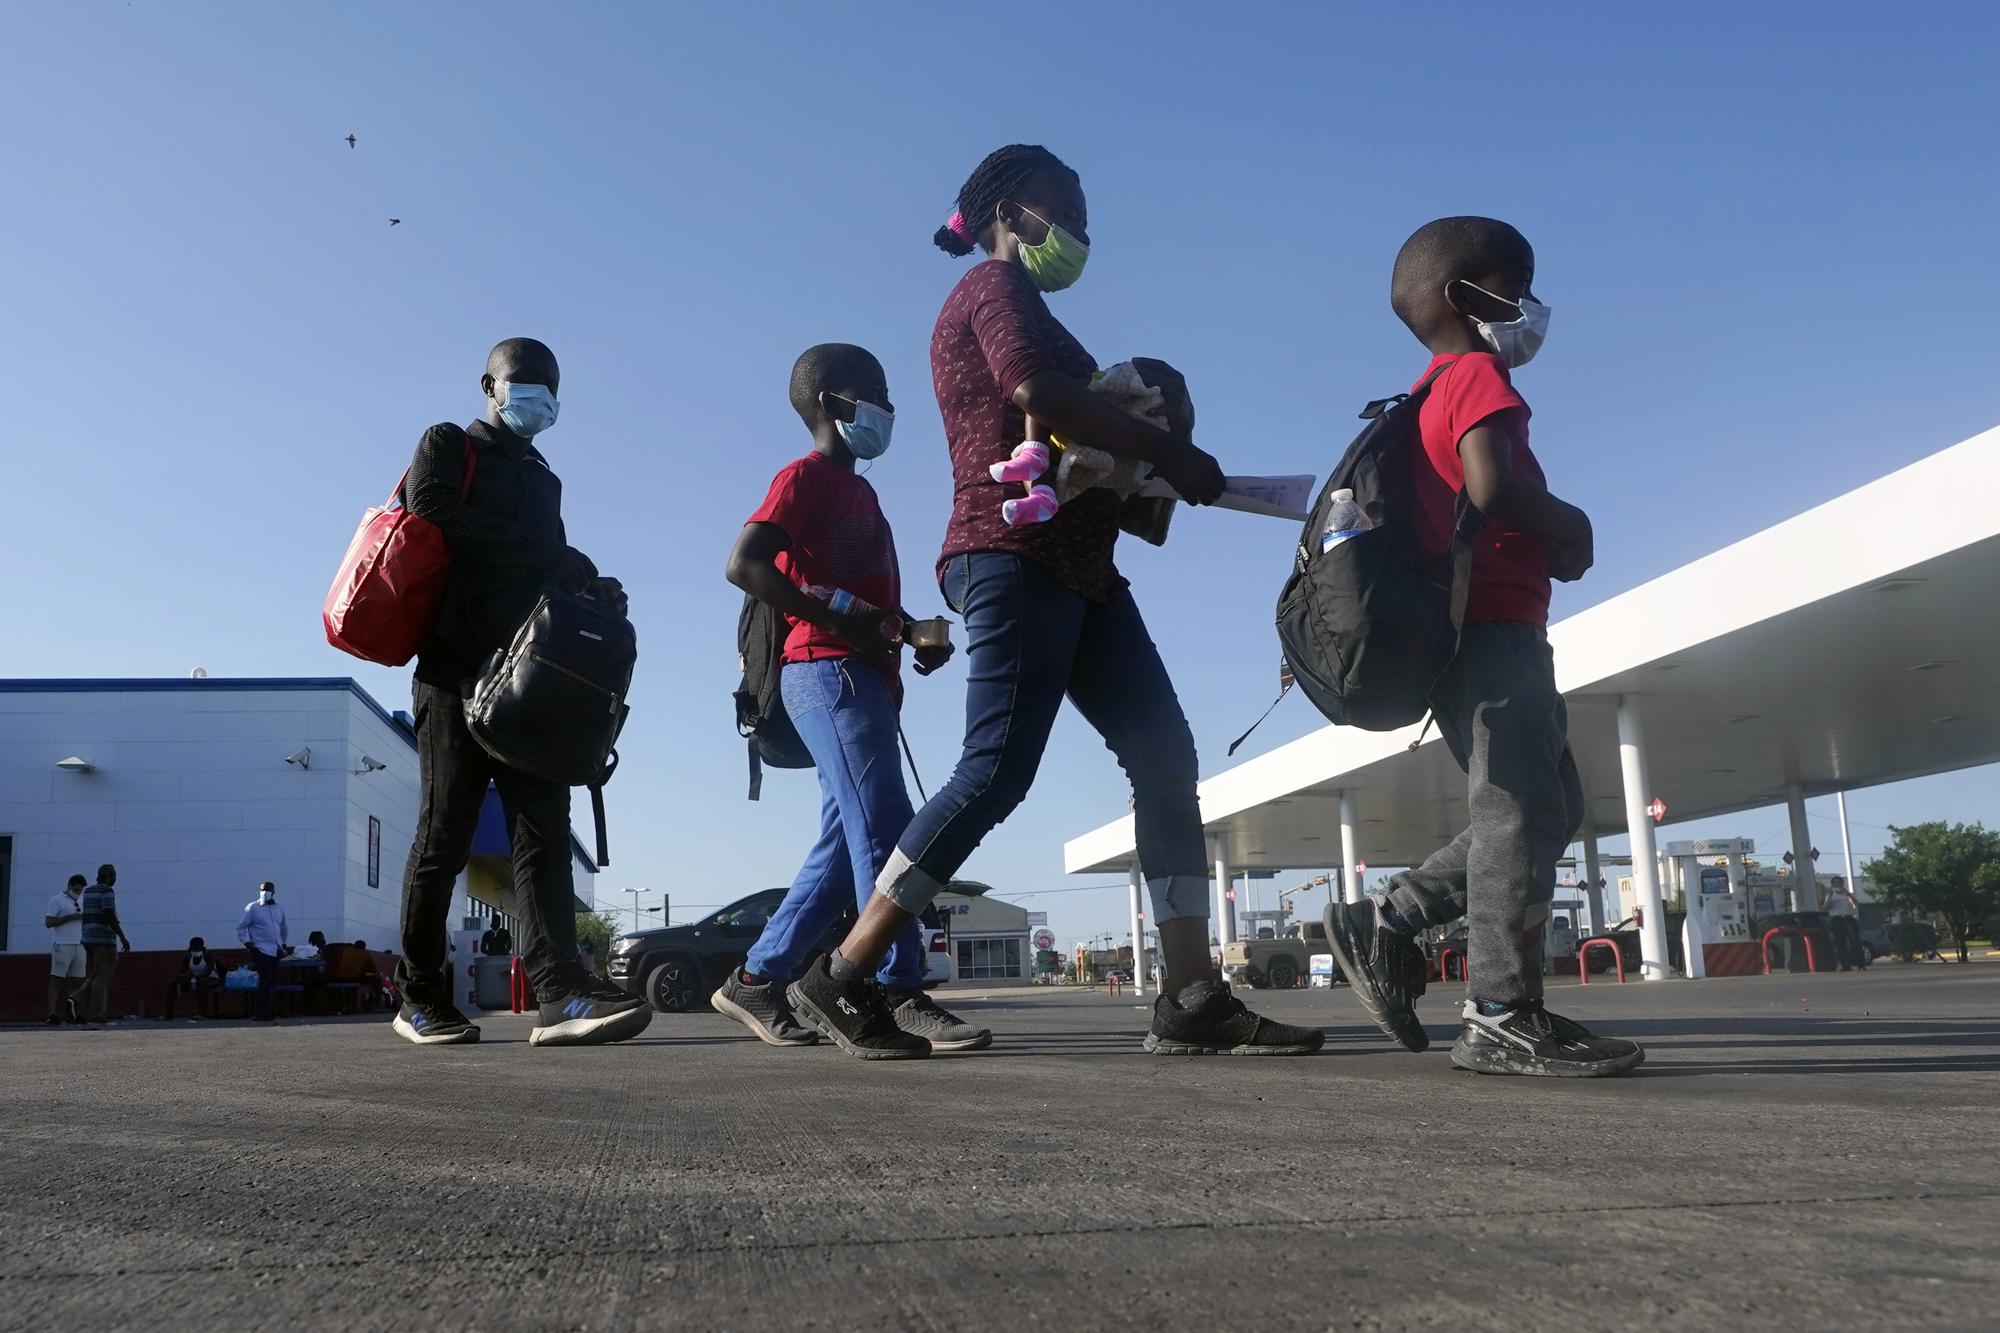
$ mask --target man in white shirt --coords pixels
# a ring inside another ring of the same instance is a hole
[[[252,964],[258,974],[257,1021],[275,1021],[274,998],[279,959],[290,952],[285,912],[277,903],[274,883],[267,881],[260,884],[259,897],[247,905],[237,927],[238,940],[250,950]]]
[[[66,1017],[75,1017],[68,1000],[86,975],[85,958],[81,938],[82,913],[79,899],[87,882],[81,874],[71,875],[66,889],[51,896],[45,910],[45,925],[51,932],[51,969],[48,998],[49,1004],[48,1025],[59,1025]]]

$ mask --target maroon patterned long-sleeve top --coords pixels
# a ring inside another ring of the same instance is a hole
[[[1002,502],[1023,492],[1019,483],[995,483],[987,469],[1006,458],[1024,438],[1024,414],[1012,403],[1012,393],[1035,373],[1052,370],[1085,381],[1098,369],[1093,358],[1054,316],[1022,267],[993,259],[976,265],[953,289],[937,320],[930,349],[934,384],[953,467],[954,501],[939,565],[961,553],[997,551],[1014,553],[1046,565],[1071,590],[1092,601],[1103,601],[1124,585],[1112,561],[1121,501],[1109,491],[1091,491],[1065,504],[1048,523],[1015,527],[1002,520]]]

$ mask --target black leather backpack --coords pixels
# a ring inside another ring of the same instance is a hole
[[[553,592],[544,595],[506,648],[493,656],[477,681],[465,710],[468,731],[483,748],[508,766],[567,786],[587,786],[592,796],[598,865],[609,864],[602,789],[617,768],[616,742],[630,710],[625,701],[636,662],[636,635],[629,620],[593,598]]]

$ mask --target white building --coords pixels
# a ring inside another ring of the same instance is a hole
[[[43,906],[73,873],[93,877],[100,863],[118,867],[120,919],[136,950],[179,950],[196,934],[218,947],[234,947],[233,927],[260,880],[275,881],[297,944],[316,928],[333,941],[365,940],[372,948],[398,950],[401,884],[419,803],[416,742],[405,715],[388,713],[349,678],[316,679],[0,680],[0,953],[44,952]],[[494,911],[514,915],[503,822],[487,812],[454,918]],[[588,902],[594,865],[575,847],[580,898]]]
[[[1030,985],[1034,963],[1027,909],[990,897],[985,886],[966,881],[954,881],[952,888],[935,898],[936,910],[947,919],[953,950],[953,981],[960,984],[997,985]]]

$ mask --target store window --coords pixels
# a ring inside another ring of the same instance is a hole
[[[1023,974],[1023,945],[1019,939],[975,939],[961,939],[957,942],[958,980],[974,980],[1020,978]]]

